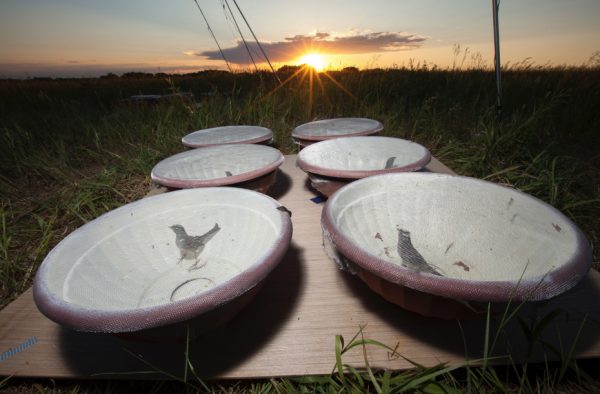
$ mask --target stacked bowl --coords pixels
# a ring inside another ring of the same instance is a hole
[[[383,129],[383,125],[378,121],[365,118],[334,118],[314,121],[296,127],[292,132],[292,140],[302,148],[317,142],[342,137],[375,135]]]
[[[190,148],[196,148],[226,144],[270,144],[273,139],[273,134],[271,130],[264,127],[248,125],[238,125],[234,126],[226,126],[204,129],[195,131],[186,135],[182,139],[183,145]]]
[[[278,168],[284,162],[284,156],[279,150],[265,145],[249,144],[225,144],[190,150],[176,154],[165,159],[155,165],[151,172],[151,179],[158,184],[173,189],[224,186],[236,186],[266,193],[275,182]]]
[[[322,141],[311,145],[305,148],[298,154],[297,165],[308,174],[312,187],[322,194],[328,197],[341,187],[355,180],[375,175],[387,173],[419,171],[424,168],[431,160],[431,155],[425,147],[413,142],[397,138],[387,137],[369,136],[367,137],[344,137]]]

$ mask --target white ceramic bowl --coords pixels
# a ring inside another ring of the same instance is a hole
[[[382,174],[356,181],[341,189],[328,200],[322,213],[322,224],[328,253],[343,265],[347,263],[374,290],[393,302],[425,315],[436,315],[436,311],[425,310],[431,303],[398,294],[405,288],[417,293],[448,299],[486,302],[531,301],[549,299],[575,286],[587,273],[591,265],[591,246],[577,226],[556,209],[529,195],[507,187],[471,178],[429,173]]]
[[[346,137],[318,142],[307,147],[298,153],[297,162],[298,166],[305,172],[329,177],[353,179],[357,179],[379,174],[394,172],[403,172],[420,170],[430,162],[431,154],[426,148],[419,144],[406,140],[390,137],[367,136],[369,137]]]
[[[283,163],[284,157],[280,151],[274,148],[262,145],[248,144],[228,144],[196,149],[176,154],[161,161],[152,169],[151,176],[153,181],[164,186],[175,188],[189,188],[232,185],[258,178],[274,171]]]
[[[245,125],[227,126],[204,129],[192,132],[182,138],[183,145],[191,148],[195,148],[226,144],[243,143],[253,144],[258,143],[267,143],[272,141],[273,135],[272,131],[265,127]]]
[[[101,216],[71,233],[48,254],[37,273],[34,284],[34,299],[40,311],[49,318],[65,326],[82,331],[119,333],[143,330],[184,322],[228,304],[253,292],[278,263],[288,248],[292,232],[289,214],[277,209],[280,205],[274,199],[259,193],[239,188],[203,188],[177,191],[143,199],[126,205]],[[176,243],[176,234],[169,226],[180,225],[191,235],[201,235],[218,225],[219,229],[196,256],[189,253],[182,254]]]
[[[317,141],[348,136],[362,136],[375,134],[384,129],[383,126],[379,121],[363,118],[335,118],[310,122],[296,127],[292,132],[292,137],[300,146],[306,146]]]

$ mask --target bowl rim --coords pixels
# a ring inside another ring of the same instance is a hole
[[[144,198],[122,206],[106,213],[76,229],[55,246],[48,254],[40,266],[34,278],[33,293],[34,301],[41,313],[55,322],[78,331],[114,333],[121,332],[130,332],[163,326],[188,320],[219,307],[242,295],[262,282],[279,263],[285,254],[291,241],[292,231],[292,223],[289,214],[280,209],[282,223],[281,230],[266,251],[266,258],[253,263],[246,270],[230,279],[200,294],[169,303],[145,307],[116,310],[107,310],[90,308],[65,301],[62,296],[51,291],[46,282],[46,276],[57,253],[76,239],[81,229],[94,227],[99,221],[110,220],[110,216],[124,214],[139,204],[156,204],[165,199],[177,200],[178,196],[185,193],[198,194],[197,200],[201,203],[203,194],[210,193],[233,192],[242,195],[242,200],[250,195],[270,201],[274,209],[281,207],[280,203],[268,196],[251,190],[228,187],[180,190]]]
[[[582,231],[567,217],[557,209],[537,198],[514,188],[474,178],[449,174],[412,172],[414,173],[395,173],[379,175],[355,181],[335,192],[327,201],[322,211],[321,224],[338,251],[359,267],[392,283],[439,296],[460,300],[490,302],[519,301],[539,301],[552,298],[574,287],[587,273],[591,267],[592,259],[591,247]],[[387,261],[366,251],[339,230],[332,215],[332,207],[339,197],[353,188],[382,177],[436,177],[476,183],[488,187],[505,187],[520,195],[543,205],[552,212],[562,218],[569,227],[574,231],[576,239],[576,251],[573,257],[546,275],[515,281],[488,281],[451,278],[416,272]]]
[[[271,172],[275,170],[284,162],[285,158],[281,151],[275,148],[269,146],[243,143],[245,144],[228,144],[216,145],[177,153],[162,160],[153,167],[150,174],[152,181],[167,187],[178,188],[214,187],[232,185],[254,179]],[[156,170],[168,160],[174,160],[202,154],[208,150],[212,150],[227,149],[241,146],[250,149],[264,150],[266,152],[270,151],[274,153],[277,152],[276,157],[273,161],[262,167],[235,175],[209,179],[186,179],[166,177],[157,174]]]
[[[339,118],[330,118],[317,120],[305,123],[294,128],[292,132],[292,137],[300,140],[315,141],[319,141],[343,137],[356,136],[364,136],[374,134],[384,129],[384,127],[381,122],[374,119],[354,117],[341,117]],[[372,126],[364,130],[356,132],[339,135],[314,135],[302,134],[303,128],[309,125],[330,121],[334,121],[337,120],[358,120],[372,122]]]
[[[271,129],[262,126],[254,125],[229,125],[197,130],[187,134],[181,140],[183,145],[190,148],[196,148],[205,147],[228,144],[256,144],[272,140],[273,136],[273,133]],[[225,131],[233,129],[237,129],[248,128],[248,127],[256,129],[258,131],[262,131],[263,134],[253,138],[235,141],[229,141],[222,143],[196,143],[189,140],[194,136],[221,130]]]
[[[431,161],[432,157],[430,152],[427,148],[420,144],[412,141],[395,137],[379,136],[361,137],[342,137],[320,141],[305,147],[299,153],[296,160],[297,164],[303,171],[316,174],[330,177],[352,179],[358,179],[375,175],[396,172],[409,172],[421,170]],[[361,140],[366,142],[365,138],[369,138],[369,140],[386,142],[387,141],[399,141],[403,143],[407,142],[423,149],[423,155],[418,159],[413,162],[400,167],[394,167],[385,169],[369,170],[342,170],[325,167],[312,163],[304,158],[313,150],[321,146],[338,144],[340,140],[357,141]]]
[[[302,149],[314,143],[315,143],[319,141],[314,141],[299,139],[301,138],[292,137],[292,142],[297,145],[298,145],[299,148]]]

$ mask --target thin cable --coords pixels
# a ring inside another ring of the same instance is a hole
[[[237,30],[244,44],[248,54],[254,66],[256,71],[258,71],[258,68],[252,55],[249,47],[245,39],[237,22],[234,15],[233,14],[227,0],[224,0],[225,3],[232,17]]]
[[[259,41],[256,36],[253,30],[245,17],[236,0],[233,0],[234,3],[251,33],[257,44],[268,64],[279,83],[281,84],[282,82],[278,76],[267,55]]]
[[[199,10],[203,18],[204,19],[208,29],[216,44],[220,52],[220,53],[224,60],[226,64],[229,71],[229,72],[233,72],[230,65],[225,56],[219,44],[217,39],[212,30],[209,23],[197,1],[198,0],[194,0],[194,2]]]
[[[225,18],[227,22],[227,26],[232,35],[234,39],[236,38],[238,33],[234,31],[235,26],[233,22],[232,15],[230,17],[230,14],[227,9],[224,0],[219,0],[221,4]],[[253,55],[254,53],[255,59],[259,59],[261,56],[254,47],[250,46],[249,47]]]
[[[227,22],[227,26],[233,40],[234,42],[237,38],[237,33],[234,26],[232,21],[227,11],[226,7],[224,3],[224,0],[220,0],[221,7],[224,15]]]

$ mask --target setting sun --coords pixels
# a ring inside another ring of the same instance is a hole
[[[304,55],[300,58],[299,59],[299,64],[305,64],[310,66],[319,72],[323,70],[325,68],[326,64],[324,57],[322,55],[315,53],[309,53],[305,55]]]

